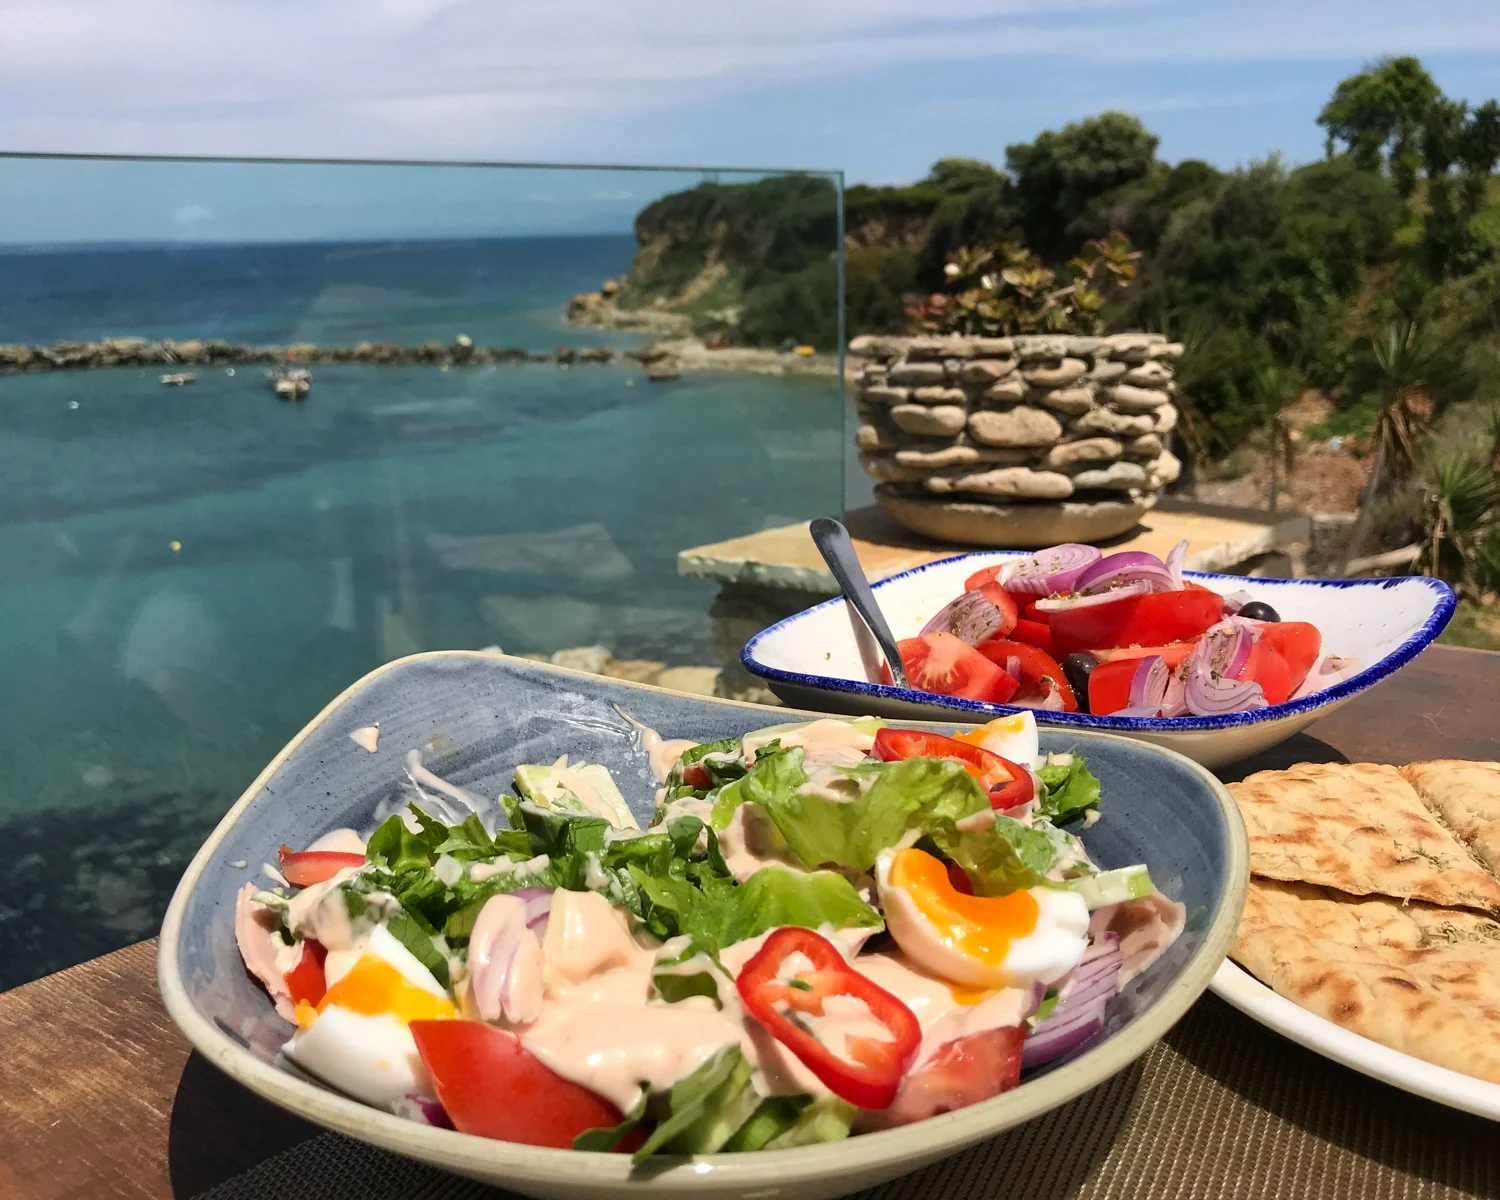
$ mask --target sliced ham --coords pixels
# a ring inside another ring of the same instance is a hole
[[[1122,959],[1118,983],[1121,989],[1151,966],[1180,935],[1185,925],[1185,906],[1157,892],[1096,910],[1092,915],[1089,932],[1092,940],[1107,931],[1119,935]]]
[[[294,1006],[282,972],[278,965],[277,949],[281,943],[277,928],[277,916],[273,909],[252,899],[260,889],[252,882],[245,885],[236,895],[235,930],[237,944],[247,970],[263,985],[275,1004],[278,1014],[290,1022],[294,1019]]]

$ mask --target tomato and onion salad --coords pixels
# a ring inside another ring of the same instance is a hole
[[[928,621],[919,635],[898,643],[903,665],[913,689],[951,697],[1051,711],[1139,717],[1213,716],[1276,705],[1327,686],[1328,679],[1348,674],[1352,663],[1325,655],[1321,632],[1311,623],[1283,620],[1270,605],[1238,594],[1227,597],[1181,577],[1187,546],[1183,541],[1163,560],[1139,550],[1105,555],[1093,547],[1064,543],[1017,562],[983,567],[965,579],[964,592]],[[893,682],[887,666],[882,681]]]

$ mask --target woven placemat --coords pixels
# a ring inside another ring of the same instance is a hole
[[[1208,994],[1146,1058],[1099,1087],[1058,1110],[959,1155],[861,1194],[861,1200],[923,1200],[952,1197],[968,1200],[1246,1200],[1306,1197],[1358,1200],[1430,1200],[1500,1196],[1500,1130],[1492,1123],[1421,1100],[1345,1069],[1280,1038]],[[310,1139],[203,1194],[202,1200],[499,1200],[512,1194],[461,1179],[330,1133]]]

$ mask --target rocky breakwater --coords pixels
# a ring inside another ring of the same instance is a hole
[[[1183,348],[1158,334],[1124,333],[1103,337],[1034,335],[1009,338],[956,337],[858,337],[849,346],[865,363],[857,378],[857,404],[861,422],[856,438],[863,468],[878,482],[877,501],[891,516],[910,529],[938,540],[970,545],[1029,547],[1106,538],[1125,532],[1155,503],[1156,493],[1178,477],[1181,465],[1166,446],[1178,418],[1172,364]]]
[[[616,359],[617,351],[607,347],[575,348],[563,345],[548,351],[531,351],[520,348],[479,346],[468,335],[459,335],[450,343],[434,340],[415,345],[365,341],[351,346],[321,346],[309,343],[282,345],[254,345],[215,339],[152,340],[142,337],[116,337],[93,341],[61,341],[48,346],[0,344],[0,373],[76,369],[174,365],[310,364],[347,362],[389,365],[473,366],[532,362],[579,363],[608,363]],[[651,362],[646,352],[626,351],[617,356]]]

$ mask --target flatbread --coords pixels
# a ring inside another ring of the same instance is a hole
[[[1401,769],[1402,775],[1414,786],[1421,797],[1461,838],[1478,858],[1492,870],[1500,870],[1500,763],[1453,760],[1435,760],[1411,764]]]
[[[1384,898],[1362,900],[1302,885],[1251,880],[1249,899],[1232,957],[1273,990],[1302,1007],[1356,1033],[1429,1062],[1500,1084],[1500,954],[1495,953],[1500,924],[1473,913],[1449,912],[1417,904],[1403,906]]]
[[[1265,878],[1327,886],[1352,895],[1382,895],[1402,900],[1417,899],[1437,904],[1500,911],[1500,882],[1477,862],[1456,835],[1439,822],[1397,768],[1371,764],[1301,764],[1288,770],[1257,773],[1230,787],[1244,817],[1249,835],[1252,874]]]

